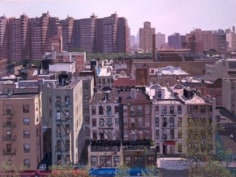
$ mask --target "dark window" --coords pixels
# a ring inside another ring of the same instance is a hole
[[[23,107],[23,113],[29,113],[30,107],[28,104],[24,104]]]

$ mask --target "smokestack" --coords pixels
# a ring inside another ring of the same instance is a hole
[[[152,50],[153,57],[153,60],[156,61],[157,60],[156,55],[156,34],[153,34],[152,37],[152,48],[153,52]]]

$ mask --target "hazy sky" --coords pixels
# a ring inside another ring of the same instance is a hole
[[[0,0],[0,16],[4,15],[7,17],[15,17],[19,18],[20,15],[24,13],[31,18],[39,16],[48,11],[51,17],[58,17],[61,19],[65,19],[68,15],[76,19],[85,18],[89,18],[93,13],[100,18],[109,16],[113,13],[117,13],[119,17],[126,17],[132,34],[137,34],[139,28],[143,26],[144,21],[151,21],[151,26],[156,28],[156,32],[161,32],[169,35],[178,32],[182,34],[185,34],[196,28],[200,28],[206,30],[215,30],[220,28],[223,29],[230,28],[235,25],[236,27],[236,0]]]

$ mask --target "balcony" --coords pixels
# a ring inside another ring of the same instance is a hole
[[[9,149],[3,149],[3,155],[16,155],[16,149],[14,148],[15,149],[11,148],[7,148]]]
[[[9,120],[5,122],[4,121],[3,127],[16,127],[16,123]]]
[[[16,139],[16,135],[3,135],[3,141],[15,141]]]
[[[3,115],[13,115],[13,110],[11,109],[6,109],[3,111]]]

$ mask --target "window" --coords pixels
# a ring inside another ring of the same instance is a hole
[[[99,106],[99,115],[103,115],[103,106]]]
[[[155,126],[158,127],[159,127],[159,117],[156,117],[155,120]]]
[[[92,135],[93,140],[97,140],[97,132],[94,131]]]
[[[56,120],[61,120],[61,112],[58,110],[56,113]]]
[[[170,107],[169,113],[170,111],[170,114],[174,114],[175,110],[174,112],[174,106],[172,104]]]
[[[65,142],[65,147],[66,151],[69,151],[70,147],[70,142],[71,141],[67,140]]]
[[[62,125],[58,124],[56,126],[56,133],[59,137],[61,134],[61,126]]]
[[[182,127],[182,118],[180,117],[178,117],[178,127]]]
[[[23,147],[25,153],[29,153],[30,151],[30,145],[28,144],[24,144]]]
[[[115,106],[115,113],[119,113],[119,106]]]
[[[108,118],[107,120],[107,124],[108,126],[112,126],[112,118]]]
[[[23,104],[23,113],[29,113],[30,109],[30,106],[27,104]]]
[[[117,167],[118,166],[120,161],[120,157],[118,156],[114,156],[114,162],[113,162],[115,167]]]
[[[135,110],[134,106],[131,106],[130,109],[130,114],[135,114]]]
[[[92,119],[92,127],[96,127],[96,119],[94,119],[96,118]]]
[[[28,118],[23,118],[23,124],[25,125],[29,125],[30,123],[30,119]]]
[[[91,156],[91,166],[97,166],[97,156]]]
[[[162,106],[162,114],[167,114],[167,106]]]
[[[7,114],[12,114],[12,105],[8,104],[5,106],[6,115]]]
[[[24,163],[23,161],[24,165],[24,167],[29,168],[30,168],[30,160],[28,159],[24,159]]]
[[[23,130],[23,138],[30,138],[30,131],[28,130]]]
[[[70,126],[71,125],[67,124],[65,126],[65,132],[67,136],[70,132]]]
[[[182,137],[182,130],[178,130],[178,139],[181,139]]]
[[[167,127],[167,118],[163,117],[165,118],[162,118],[162,125],[163,127]]]
[[[160,132],[158,128],[156,131],[156,139],[159,140],[160,139],[160,135],[159,132]]]
[[[143,107],[142,106],[138,106],[138,112],[137,110],[138,115],[143,115]]]
[[[131,166],[131,156],[125,156],[125,165],[129,166],[130,164]]]
[[[104,120],[105,119],[101,118],[99,120],[99,124],[102,128],[104,125]]]
[[[68,121],[70,119],[70,115],[69,110],[65,110],[65,119]]]
[[[169,119],[170,125],[170,127],[174,127],[175,126],[174,121],[174,117],[170,117]]]
[[[92,106],[92,115],[96,115],[96,106]]]
[[[162,138],[163,140],[167,140],[167,134],[166,130],[163,130],[162,133]]]
[[[178,114],[182,114],[182,107],[180,106],[178,106],[177,109]]]
[[[174,139],[175,137],[175,133],[174,129],[171,129],[170,132],[170,139]]]
[[[68,106],[70,105],[70,97],[69,96],[65,96],[65,100],[63,101],[65,101],[65,105]]]
[[[13,151],[12,146],[11,144],[6,144],[6,151],[7,153],[11,153]]]
[[[178,143],[177,148],[179,153],[183,152],[182,151],[182,144],[180,143]]]
[[[56,149],[57,151],[61,151],[62,150],[61,147],[61,141],[59,140],[57,140]]]
[[[155,110],[156,114],[159,114],[159,106],[155,106]]]
[[[106,111],[108,116],[111,116],[112,114],[112,107],[111,106],[107,106],[106,108],[107,110]]]

